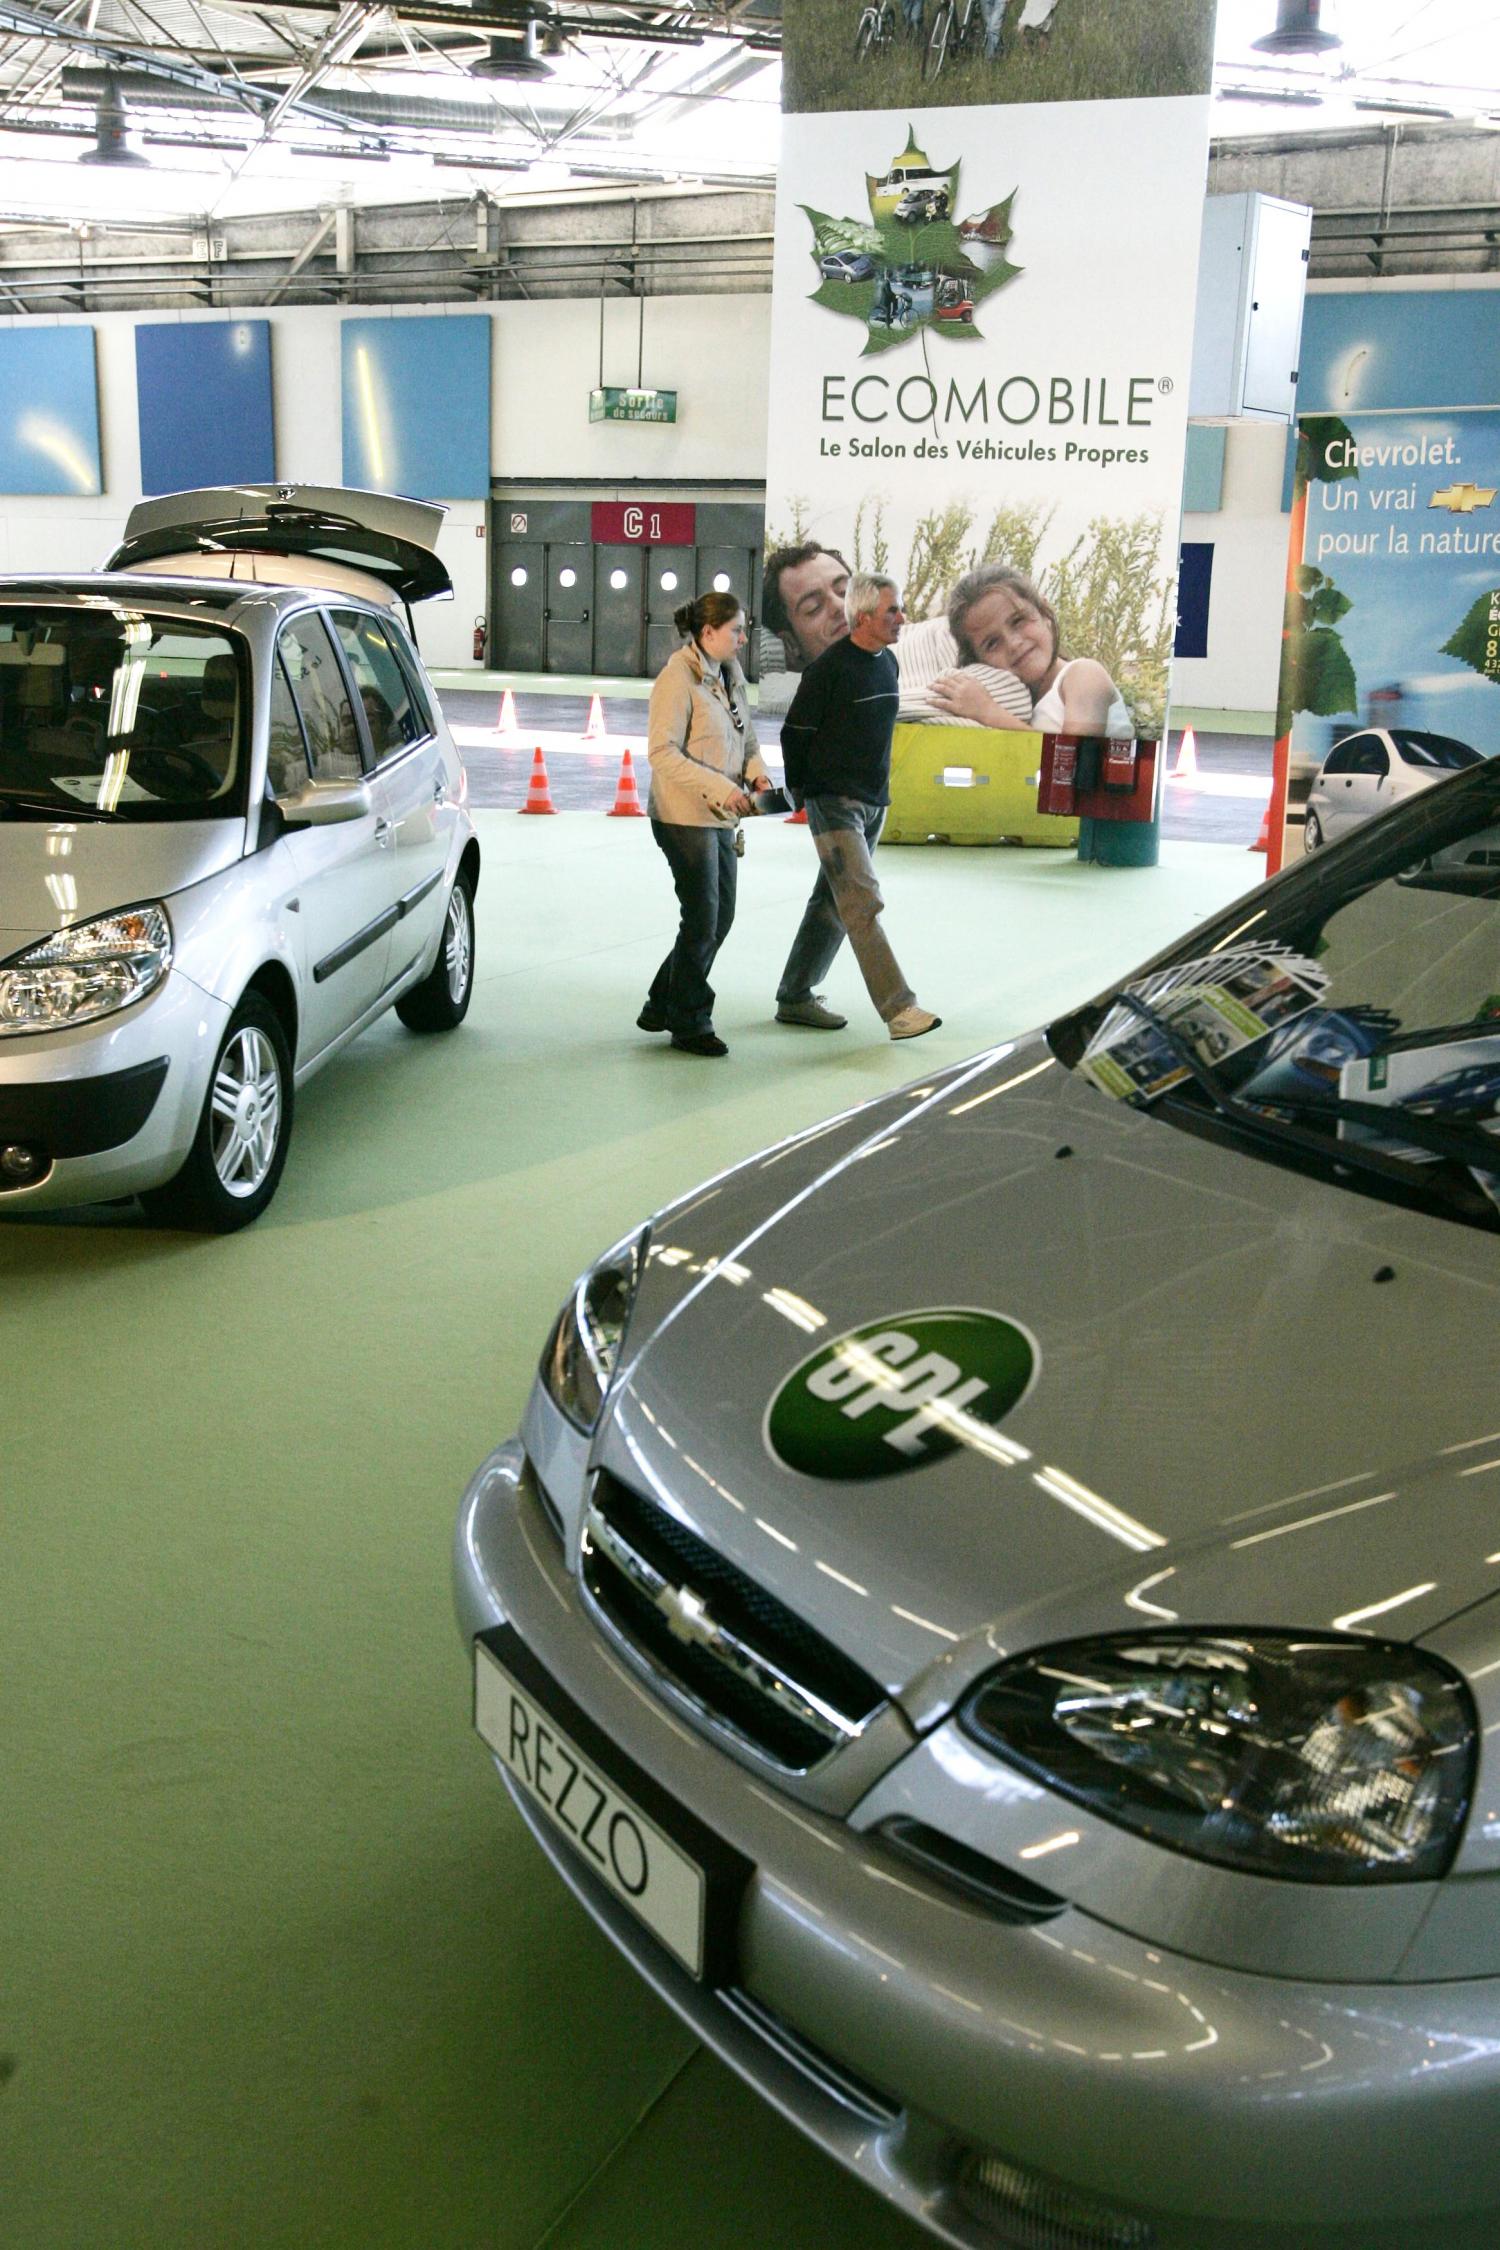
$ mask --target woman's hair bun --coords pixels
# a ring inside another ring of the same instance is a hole
[[[681,605],[674,613],[674,623],[682,638],[698,640],[705,629],[718,628],[729,623],[741,614],[743,606],[738,596],[729,590],[715,589],[700,595],[693,601]]]

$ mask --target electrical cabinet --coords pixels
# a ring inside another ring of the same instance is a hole
[[[1196,418],[1237,418],[1290,422],[1296,412],[1296,385],[1312,214],[1308,207],[1252,191],[1206,199],[1201,243],[1189,413]]]

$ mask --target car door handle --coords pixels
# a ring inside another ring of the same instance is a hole
[[[379,847],[384,848],[389,844],[394,834],[394,824],[386,818],[377,819],[375,830],[375,841]]]
[[[434,804],[440,806],[445,803],[447,794],[445,781],[439,779],[435,785],[433,795]]]

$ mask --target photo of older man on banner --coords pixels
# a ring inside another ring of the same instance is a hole
[[[1092,846],[1092,824],[1039,809],[1038,771],[1044,733],[1158,742],[1166,720],[1188,383],[1207,143],[1213,0],[1157,0],[1141,40],[1125,39],[1094,0],[901,9],[888,45],[849,37],[835,54],[831,8],[790,0],[786,13],[786,107],[775,255],[773,363],[789,371],[772,398],[765,593],[760,649],[767,706],[785,709],[799,672],[841,628],[836,593],[851,571],[886,573],[900,585],[907,620],[896,649],[902,691],[887,841],[952,836]],[[1132,766],[1128,816],[1144,830],[1138,856],[1154,857],[1154,783]],[[929,43],[944,25],[944,67],[935,72]]]

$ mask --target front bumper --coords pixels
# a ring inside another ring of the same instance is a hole
[[[1044,1925],[1012,1926],[920,1876],[843,1822],[781,1797],[650,1696],[587,1616],[518,1440],[485,1462],[464,1499],[456,1541],[456,1601],[465,1636],[508,1621],[549,1674],[635,1764],[754,1865],[738,1916],[738,1988],[714,1992],[692,1981],[525,1802],[517,1801],[539,1843],[594,1918],[698,2035],[817,2143],[944,2241],[967,2250],[1012,2241],[1086,2243],[1087,2234],[1031,2232],[1001,2197],[983,2219],[957,2185],[976,2150],[1059,2183],[1120,2222],[1098,2242],[1138,2240],[1168,2250],[1432,2250],[1493,2243],[1500,2170],[1493,2124],[1500,2098],[1500,1988],[1488,1981],[1400,1987],[1304,1982],[1249,1975],[1164,1952],[1069,1907]],[[533,1398],[527,1430],[542,1454],[549,1407]]]
[[[0,1146],[11,1142],[40,1151],[48,1167],[35,1181],[8,1188],[0,1179],[0,1217],[14,1211],[64,1207],[126,1196],[163,1182],[179,1168],[191,1145],[229,1010],[174,969],[149,997],[112,1017],[76,1029],[0,1039]]]

